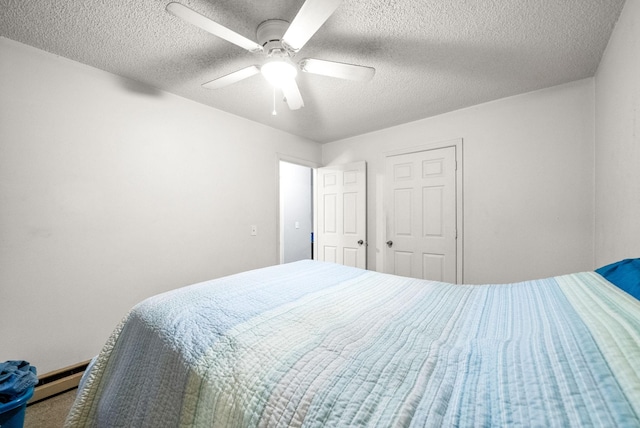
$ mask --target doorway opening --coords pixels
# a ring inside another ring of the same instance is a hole
[[[279,159],[279,225],[280,235],[279,239],[280,245],[280,263],[285,263],[314,258],[313,249],[313,229],[314,223],[313,210],[314,206],[313,195],[313,181],[314,171],[313,167],[286,161]]]

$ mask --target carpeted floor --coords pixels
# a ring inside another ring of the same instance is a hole
[[[73,389],[37,403],[27,406],[25,416],[24,428],[59,428],[63,427],[64,422],[69,411],[76,397],[77,389]]]

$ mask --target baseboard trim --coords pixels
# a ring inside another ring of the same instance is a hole
[[[39,377],[39,381],[35,388],[33,397],[29,400],[28,404],[32,404],[43,400],[55,395],[72,389],[77,387],[90,361],[88,360],[83,362],[54,371],[45,374]]]

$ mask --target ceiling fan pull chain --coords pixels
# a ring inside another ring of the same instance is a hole
[[[273,116],[277,115],[276,106],[276,89],[277,88],[273,87],[273,107],[272,114]]]

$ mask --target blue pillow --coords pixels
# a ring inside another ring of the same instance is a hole
[[[640,259],[626,259],[621,261],[601,267],[595,271],[609,281],[635,298],[640,300]]]

